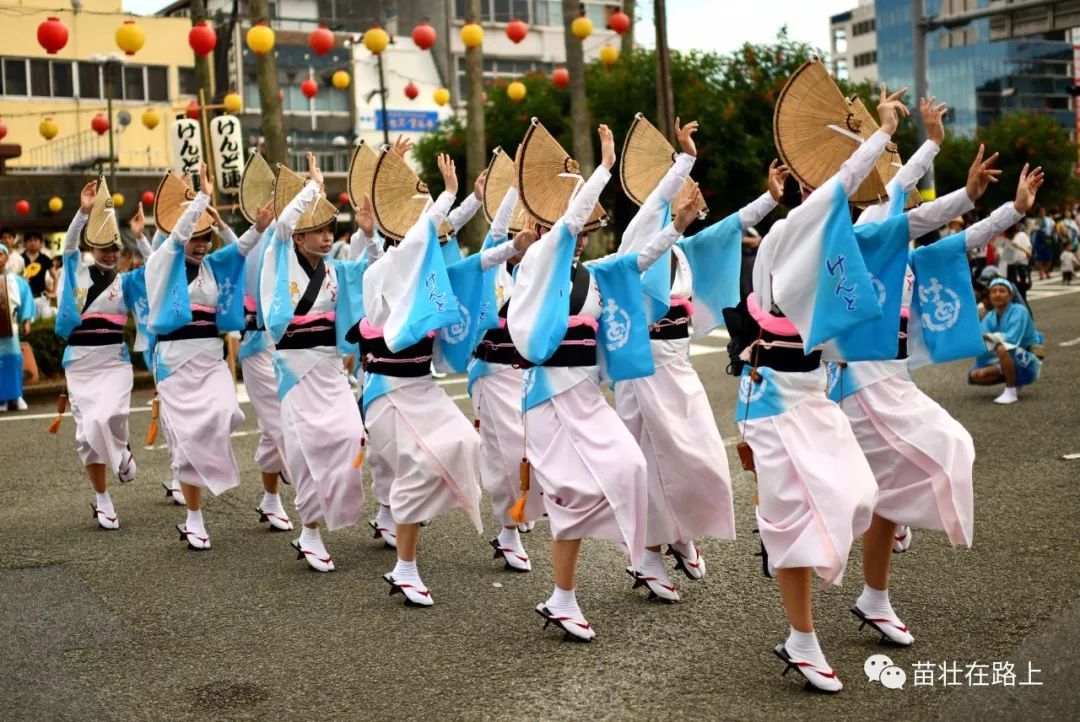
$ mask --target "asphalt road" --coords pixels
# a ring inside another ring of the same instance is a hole
[[[917,532],[911,552],[895,557],[892,601],[917,638],[910,649],[883,648],[847,611],[861,587],[860,549],[854,549],[844,588],[815,592],[816,619],[824,650],[847,687],[836,697],[808,694],[770,653],[788,631],[775,585],[759,573],[752,513],[753,483],[732,461],[739,540],[702,542],[710,574],[697,584],[677,576],[684,602],[664,607],[631,590],[621,553],[610,543],[584,543],[578,597],[599,636],[592,645],[566,644],[532,612],[553,584],[542,524],[526,538],[535,572],[513,575],[491,560],[486,540],[497,528],[485,497],[485,536],[477,537],[462,513],[440,517],[422,535],[419,565],[438,602],[429,610],[405,608],[380,577],[393,566],[394,555],[369,537],[366,524],[325,536],[339,571],[324,576],[309,571],[288,545],[292,535],[267,533],[253,510],[262,492],[253,456],[257,438],[251,410],[234,444],[244,476],[241,487],[204,505],[214,549],[206,554],[186,551],[173,528],[185,513],[165,500],[160,482],[169,478],[167,450],[140,448],[149,420],[146,392],[136,393],[131,423],[140,471],[136,482],[111,488],[123,528],[100,532],[87,512],[92,495],[73,448],[74,424],[68,419],[57,437],[45,433],[53,403],[42,399],[26,414],[0,416],[0,717],[10,720],[99,719],[687,719],[1080,719],[1080,632],[1078,516],[1080,505],[1080,461],[1061,458],[1080,451],[1080,295],[1043,293],[1034,306],[1050,352],[1041,379],[1011,408],[989,403],[997,391],[968,387],[962,363],[919,371],[915,380],[970,429],[976,442],[976,542],[971,550],[952,550],[941,533]],[[697,347],[694,361],[709,391],[724,438],[733,441],[734,381],[723,374],[722,338]],[[1040,685],[976,687],[963,677],[966,666],[1013,662],[1018,683],[1033,680]],[[908,675],[905,689],[887,689],[862,674],[865,658],[885,652]],[[915,685],[916,664],[959,665],[958,685]],[[446,388],[465,407],[464,384],[451,378]]]

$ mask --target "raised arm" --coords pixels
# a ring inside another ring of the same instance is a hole
[[[697,210],[702,199],[700,189],[695,185],[692,192],[685,193],[680,199],[676,212],[671,222],[658,234],[648,241],[638,254],[638,266],[639,272],[643,273],[647,270],[678,240],[689,225],[696,218]]]
[[[940,228],[951,220],[968,212],[975,206],[966,189],[960,189],[922,205],[908,212],[909,236],[912,240],[932,231]]]
[[[291,240],[297,223],[301,217],[321,195],[321,186],[316,180],[309,180],[302,189],[290,202],[281,213],[276,225],[276,234],[283,240]]]
[[[469,194],[454,210],[449,213],[447,220],[456,232],[470,221],[481,207],[483,190],[487,173],[485,169],[478,177],[474,185],[474,192]]]
[[[246,257],[257,249],[262,247],[262,243],[265,233],[273,221],[273,201],[272,199],[256,210],[256,223],[247,229],[236,242],[240,254]]]
[[[940,146],[932,140],[927,140],[901,167],[887,188],[890,198],[899,193],[906,194],[916,187],[919,180],[927,173],[940,150]]]
[[[183,246],[190,240],[199,219],[210,203],[213,191],[213,182],[208,173],[208,166],[204,162],[200,167],[200,189],[195,198],[186,208],[177,222],[170,235],[174,245],[182,250]]]
[[[518,192],[516,188],[512,186],[508,188],[492,221],[490,229],[490,234],[496,243],[500,243],[507,238],[512,215],[518,199]]]
[[[884,83],[882,84],[879,104],[877,109],[881,128],[863,143],[840,168],[838,175],[846,194],[850,197],[858,188],[873,169],[878,158],[898,126],[901,115],[905,116],[910,113],[900,100],[907,88],[905,88],[888,96]]]
[[[600,125],[598,131],[601,140],[602,162],[571,201],[563,219],[571,234],[575,236],[579,234],[588,220],[601,193],[611,177],[610,170],[616,160],[613,134],[606,125]]]
[[[975,224],[965,232],[965,244],[969,250],[985,246],[992,238],[1019,222],[1034,205],[1038,189],[1042,186],[1045,176],[1040,166],[1029,172],[1029,164],[1025,164],[1019,179],[1016,196],[1013,202],[1004,204],[993,212],[990,217]]]
[[[96,198],[97,180],[86,183],[80,193],[80,207],[70,223],[65,235],[62,252],[66,256],[78,250],[79,239],[81,232],[88,220]]]
[[[129,227],[135,238],[136,244],[140,255],[144,261],[148,259],[153,252],[153,248],[150,243],[146,238],[144,233],[145,225],[145,218],[143,208],[143,204],[139,201],[135,214],[129,222]]]

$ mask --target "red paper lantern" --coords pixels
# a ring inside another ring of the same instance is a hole
[[[564,67],[557,67],[552,72],[552,82],[556,87],[561,89],[565,88],[569,85],[570,79],[568,70]]]
[[[141,202],[144,207],[152,207],[156,199],[154,191],[146,190],[141,195]]]
[[[315,80],[308,78],[301,83],[300,87],[301,91],[309,100],[315,97],[318,92],[318,85]]]
[[[617,34],[621,35],[630,29],[631,23],[630,17],[625,13],[620,10],[611,15],[608,21],[608,27]]]
[[[414,100],[418,97],[419,93],[419,88],[411,81],[404,87],[404,93],[409,100]]]
[[[205,20],[200,20],[190,29],[188,39],[189,45],[197,56],[206,56],[215,49],[217,41],[217,36],[215,31],[207,24]]]
[[[188,118],[196,120],[200,119],[200,107],[197,101],[193,100],[192,99],[186,107],[185,113]]]
[[[321,56],[333,49],[335,41],[333,34],[326,25],[321,25],[311,32],[308,39],[309,45],[316,54]]]
[[[106,115],[102,113],[98,113],[92,118],[91,127],[98,135],[104,135],[110,129],[110,122]]]
[[[423,21],[415,27],[412,32],[412,39],[415,45],[422,50],[426,50],[433,46],[437,37],[435,29],[425,21]]]
[[[0,140],[6,137],[8,130],[6,126],[3,122],[0,122]]]
[[[37,39],[40,45],[46,50],[48,54],[55,54],[67,45],[69,34],[67,27],[56,17],[50,17],[40,24],[37,29]]]
[[[343,206],[349,204],[351,200],[348,192],[341,192],[338,197],[338,204]]]
[[[520,43],[526,36],[528,32],[528,27],[526,23],[518,19],[514,19],[506,26],[506,35],[515,44]]]
[[[26,199],[21,199],[16,202],[15,207],[16,213],[19,215],[29,215],[31,208],[30,204]]]

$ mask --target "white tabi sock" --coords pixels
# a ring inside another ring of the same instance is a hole
[[[264,492],[263,498],[258,508],[262,511],[277,514],[282,516],[286,516],[279,494]]]
[[[96,499],[95,505],[97,510],[99,510],[107,516],[111,517],[116,515],[109,493],[107,491],[103,493],[95,493]]]
[[[644,575],[650,577],[654,577],[666,583],[671,583],[663,563],[663,559],[660,552],[653,551],[646,549],[639,570]]]
[[[498,536],[498,542],[500,546],[507,547],[524,554],[524,550],[521,541],[520,534],[516,526],[511,528],[502,527]]]
[[[822,669],[830,668],[820,648],[815,632],[800,632],[792,627],[785,643],[785,648],[792,659],[809,662]]]
[[[868,616],[873,617],[882,617],[899,623],[900,621],[891,607],[888,590],[878,590],[864,584],[864,589],[856,601],[856,606]]]
[[[416,560],[406,561],[399,558],[391,574],[395,581],[400,582],[407,582],[422,587],[423,585],[419,575]]]
[[[1018,392],[1016,387],[1006,387],[1004,391],[999,396],[994,399],[994,402],[1000,404],[1010,404],[1018,401]]]
[[[329,556],[321,538],[319,527],[310,528],[312,527],[303,526],[299,540],[300,545],[302,549],[312,552],[321,558],[325,558]]]
[[[564,590],[556,586],[553,591],[551,597],[547,600],[546,605],[551,613],[555,615],[566,615],[574,618],[583,619],[583,616],[576,600],[575,590]]]
[[[396,531],[396,525],[389,506],[380,504],[375,520],[378,527],[386,529],[393,533]]]
[[[188,509],[185,527],[187,531],[202,537],[207,536],[202,515],[201,510],[192,510]]]

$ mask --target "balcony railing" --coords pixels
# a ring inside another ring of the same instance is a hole
[[[31,148],[23,158],[9,164],[10,168],[18,168],[21,172],[70,170],[84,170],[107,167],[109,163],[108,135],[98,135],[94,130],[87,130],[76,134],[53,140]],[[123,146],[123,132],[114,133],[114,149],[118,172],[139,172],[163,170],[171,166],[171,159],[168,152],[147,147],[143,149],[128,149]]]

